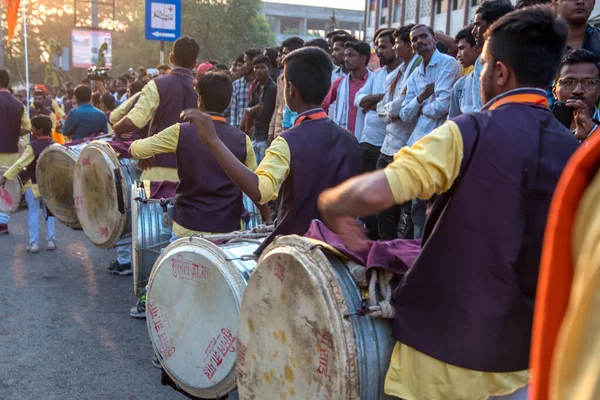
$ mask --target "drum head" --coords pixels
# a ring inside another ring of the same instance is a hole
[[[281,237],[265,250],[248,284],[239,313],[237,378],[240,398],[273,399],[286,398],[336,400],[360,399],[359,375],[355,341],[352,322],[343,318],[348,311],[348,305],[336,274],[322,251],[311,243],[297,236]]]
[[[118,158],[110,146],[104,142],[94,141],[83,149],[76,163],[73,184],[73,192],[76,212],[82,228],[92,243],[100,247],[109,248],[113,246],[123,233],[128,219],[127,209],[129,202],[128,193],[130,189],[125,178]]]
[[[182,389],[196,397],[209,399],[232,391],[236,386],[235,375],[237,316],[248,273],[254,267],[255,261],[247,261],[242,265],[239,260],[231,260],[246,255],[251,255],[258,247],[261,241],[241,241],[219,247],[208,241],[197,238],[181,238],[167,247],[156,263],[151,275],[147,297],[147,325],[153,346],[165,371]]]
[[[10,214],[17,212],[20,208],[23,199],[22,192],[22,184],[20,179],[18,176],[13,180],[7,180],[3,188],[0,188],[0,212]],[[3,176],[9,168],[8,167],[0,166],[0,176]]]
[[[38,160],[36,170],[37,181],[39,190],[45,204],[53,215],[61,222],[70,227],[76,228],[81,227],[78,220],[73,197],[73,178],[76,162],[81,149],[67,147],[57,144],[53,144],[44,150],[41,154]]]

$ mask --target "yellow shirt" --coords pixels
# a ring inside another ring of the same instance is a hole
[[[121,104],[114,110],[111,112],[109,120],[110,124],[113,125],[115,124],[128,114],[131,110],[134,102],[141,94],[141,92],[138,92]]]
[[[571,239],[573,246],[574,274],[568,307],[558,335],[551,371],[549,396],[551,400],[593,400],[600,399],[600,251],[600,209],[597,205],[597,201],[600,196],[600,173],[597,173],[582,198],[575,216],[573,231]]]
[[[406,400],[449,400],[448,393],[456,394],[451,400],[486,400],[491,396],[502,396],[512,393],[528,384],[529,374],[527,370],[507,373],[493,373],[470,370],[442,362],[397,341],[393,352],[385,383],[385,393]],[[394,160],[385,170],[386,178],[398,205],[414,198],[428,199],[434,194],[439,194],[449,190],[458,175],[463,156],[463,144],[461,132],[455,122],[447,121],[446,123],[415,143],[412,147],[404,147],[394,156]]]
[[[474,65],[472,65],[472,66],[464,68],[462,68],[461,76],[463,77],[467,75],[472,72],[473,72],[474,68]]]
[[[160,103],[160,96],[155,81],[151,81],[147,84],[146,84],[140,93],[139,100],[132,109],[128,112],[127,116],[137,128],[142,128],[150,122],[154,114]]]
[[[26,145],[24,151],[20,158],[15,162],[12,165],[4,174],[4,177],[9,180],[14,180],[18,176],[19,172],[25,168],[32,163],[35,159],[33,148],[29,145]],[[29,180],[24,184],[24,188],[31,187],[35,198],[39,198],[40,196],[37,184],[33,184],[31,180]]]
[[[157,154],[170,153],[176,152],[180,133],[180,124],[177,123],[148,138],[135,141],[130,145],[130,152],[135,159],[143,159],[151,157]],[[246,134],[246,154],[245,165],[252,170],[256,170],[256,159],[250,138]],[[200,232],[187,229],[173,221],[173,226],[172,230],[174,234],[183,237],[190,236],[196,234],[211,234],[207,232]],[[160,180],[158,179],[146,179],[141,180]]]
[[[265,156],[256,170],[259,181],[259,191],[261,195],[260,204],[264,204],[277,198],[282,184],[287,178],[290,172],[291,158],[291,154],[289,146],[283,137],[279,136],[273,140],[270,146],[266,151]]]
[[[0,153],[0,166],[10,166],[17,161],[19,157],[18,153]],[[21,117],[21,129],[27,131],[31,130],[31,122],[27,113],[26,107]],[[26,139],[26,144],[28,141],[26,135],[21,136]]]

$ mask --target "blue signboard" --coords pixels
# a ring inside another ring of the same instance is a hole
[[[181,36],[181,0],[146,0],[145,40],[170,41],[174,41]]]

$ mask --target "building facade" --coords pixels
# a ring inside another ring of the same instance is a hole
[[[276,34],[277,44],[288,38],[294,36],[300,37],[306,41],[317,38],[324,38],[326,33],[334,28],[337,29],[342,29],[347,31],[358,38],[362,38],[364,31],[364,12],[359,10],[345,10],[332,8],[270,2],[264,0],[263,5],[263,14],[268,20],[272,31]]]

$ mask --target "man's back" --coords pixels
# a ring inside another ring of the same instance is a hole
[[[76,108],[71,111],[63,127],[63,134],[74,139],[83,139],[101,133],[106,133],[108,129],[107,124],[109,119],[101,110],[97,109],[88,103],[89,104],[81,104]]]
[[[20,135],[21,119],[24,112],[24,107],[20,101],[7,91],[2,91],[0,94],[0,118],[3,122],[0,128],[0,153],[17,153],[17,144]]]

